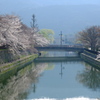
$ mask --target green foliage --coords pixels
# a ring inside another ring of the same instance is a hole
[[[55,68],[53,67],[55,67],[53,63],[48,63],[48,67],[44,70],[51,70]]]
[[[54,41],[54,36],[53,38],[54,32],[54,31],[50,29],[41,29],[39,32],[39,34],[43,34],[41,35],[46,38],[48,41],[49,39],[50,44],[51,43]]]

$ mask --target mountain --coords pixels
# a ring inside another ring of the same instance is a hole
[[[30,26],[30,23],[32,14],[35,14],[37,21],[37,23],[40,29],[45,28],[49,29],[53,29],[58,35],[61,30],[64,34],[74,34],[88,27],[95,25],[100,25],[100,6],[94,5],[72,5],[62,6],[58,5],[56,6],[49,6],[34,8],[30,7],[30,8],[20,10],[18,13],[21,17],[22,19],[23,17],[23,22],[28,25]]]
[[[37,21],[37,23],[40,29],[41,29],[45,28],[54,30],[57,36],[62,30],[63,34],[75,34],[80,31],[88,27],[95,25],[100,25],[100,6],[98,5],[91,5],[87,4],[81,5],[83,4],[75,5],[51,5],[53,6],[47,5],[43,6],[42,4],[36,2],[32,3],[34,2],[31,0],[29,1],[31,2],[22,2],[21,0],[17,0],[20,2],[17,2],[18,7],[14,5],[16,5],[13,0],[12,0],[13,4],[11,7],[11,4],[7,1],[5,0],[4,1],[4,2],[6,1],[7,3],[8,4],[4,6],[6,7],[2,7],[5,5],[1,5],[0,9],[1,8],[3,8],[5,9],[1,9],[1,14],[9,14],[14,13],[16,15],[20,16],[23,22],[24,23],[29,26],[30,26],[31,18],[32,18],[32,14],[35,14]],[[8,8],[10,9],[7,9]]]

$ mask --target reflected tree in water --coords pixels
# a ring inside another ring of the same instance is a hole
[[[32,68],[28,70],[28,68],[24,69],[21,69],[24,71],[19,71],[17,75],[18,76],[14,76],[9,79],[6,85],[3,85],[1,82],[0,87],[0,100],[18,100],[27,99],[27,97],[30,91],[29,92],[29,88],[32,88],[34,93],[35,91],[36,93],[36,86],[39,81],[39,78],[43,72],[48,66],[48,64],[44,63],[40,64],[35,64],[37,65],[32,64],[26,67],[28,67],[32,66]],[[25,73],[22,73],[23,72]]]
[[[82,72],[79,72],[77,76],[77,80],[85,86],[87,86],[89,88],[94,90],[95,91],[99,89],[100,89],[100,71],[97,69],[89,65],[85,67],[87,68]]]

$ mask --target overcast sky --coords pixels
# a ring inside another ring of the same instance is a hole
[[[100,0],[32,0],[38,3],[40,3],[44,5],[55,5],[60,4],[58,5],[65,4],[63,5],[72,4],[99,4],[100,2]]]
[[[0,0],[0,6],[6,7],[7,6],[12,7],[10,6],[14,6],[13,5],[18,7],[18,6],[22,5],[20,6],[28,6],[32,4],[41,6],[50,5],[61,5],[74,4],[100,4],[100,0]]]
[[[1,9],[0,14],[11,13],[15,13],[16,14],[19,10],[27,8],[35,8],[47,6],[52,5],[79,5],[90,4],[94,5],[92,4],[96,5],[100,5],[100,0],[0,0],[0,11]]]
[[[0,0],[0,11],[1,9],[0,13],[2,14],[9,13],[13,13],[11,12],[16,13],[18,13],[16,12],[22,9],[29,8],[35,8],[47,6],[52,5],[79,5],[90,4],[94,5],[92,4],[97,5],[99,5],[100,4],[100,0]]]
[[[23,3],[23,4],[27,2],[33,3],[31,2],[39,4],[41,4],[39,3],[44,4],[50,5],[55,4],[96,4],[100,3],[100,0],[0,0],[0,3],[5,3],[7,5],[8,2],[11,4],[18,2]]]

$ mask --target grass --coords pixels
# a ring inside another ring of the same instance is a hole
[[[0,49],[0,51],[5,51],[9,49],[7,49]]]
[[[29,56],[22,57],[19,59],[13,62],[4,64],[1,66],[0,65],[0,69],[1,73],[0,74],[2,74],[6,73],[6,72],[18,67],[21,66],[26,63],[32,60],[33,60],[39,56],[36,54],[33,55],[29,55]]]

